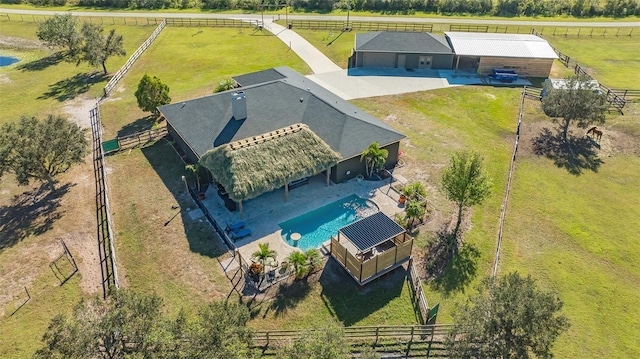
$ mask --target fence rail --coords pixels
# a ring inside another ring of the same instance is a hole
[[[408,266],[408,278],[412,288],[414,302],[420,314],[421,318],[421,322],[424,324],[428,324],[429,320],[429,308],[426,296],[422,287],[421,281],[414,263],[413,258],[410,258]]]
[[[445,338],[453,325],[448,324],[440,324],[436,325],[414,325],[382,326],[357,326],[344,328],[344,337],[351,346],[365,342],[369,342],[375,344],[390,340],[397,344],[403,343],[407,345],[407,351],[406,356],[410,357],[411,346],[416,343],[428,343],[427,354],[429,351],[440,352],[444,350],[443,346]],[[271,330],[255,331],[253,338],[254,346],[263,348],[264,351],[271,345],[304,337],[315,330],[297,329],[299,330]],[[385,345],[374,348],[376,349],[385,350]]]
[[[119,288],[119,283],[117,270],[114,244],[115,238],[110,219],[110,210],[107,192],[104,157],[102,146],[102,132],[99,109],[99,102],[90,112],[92,133],[94,175],[95,179],[96,197],[96,206],[97,234],[102,280],[103,295],[104,299],[112,288]]]
[[[606,96],[608,103],[609,101],[610,109],[614,109],[622,113],[622,110],[626,104],[626,99],[618,95],[618,92],[612,90],[603,84],[599,82],[600,89]],[[574,68],[574,73],[578,76],[583,76],[588,78],[593,80],[593,78],[584,68],[577,64],[576,64]],[[637,91],[635,90],[629,90],[632,91]]]
[[[124,76],[146,49],[150,46],[160,33],[167,24],[166,20],[163,20],[151,35],[131,56],[128,60],[113,76],[104,88],[104,97],[108,97],[114,88],[117,84]]]
[[[433,24],[419,23],[385,22],[376,22],[354,21],[349,22],[343,21],[304,20],[292,20],[288,22],[294,29],[296,28],[318,30],[331,30],[340,31],[347,28],[359,31],[398,31],[421,32],[432,32],[433,28]]]
[[[170,26],[191,27],[216,27],[239,28],[250,28],[258,26],[260,24],[260,20],[247,19],[249,20],[227,19],[213,19],[191,18],[166,18],[166,24]]]
[[[494,264],[492,274],[494,278],[497,274],[497,273],[501,248],[501,244],[503,236],[503,231],[506,215],[509,197],[512,178],[515,167],[515,163],[521,131],[521,126],[524,107],[524,101],[526,97],[527,87],[525,86],[521,94],[519,114],[517,120],[517,128],[509,170],[507,183],[504,197],[501,208],[501,213],[499,223],[499,227],[497,243],[494,259]]]
[[[626,100],[627,101],[634,101],[632,102],[640,101],[640,88],[639,90],[629,89],[610,89],[608,90],[614,93],[618,96]]]
[[[116,144],[113,149],[104,149],[105,152],[119,151],[144,145],[156,140],[160,139],[168,134],[167,127],[163,125],[163,127],[156,128],[138,132],[124,136],[117,137],[113,140],[107,141],[108,142],[116,141]]]

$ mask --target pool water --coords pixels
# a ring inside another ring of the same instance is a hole
[[[0,56],[0,67],[7,66],[8,66],[19,61],[19,59],[11,56]]]
[[[286,243],[304,250],[315,248],[319,248],[323,242],[330,240],[331,236],[337,236],[339,229],[367,216],[378,212],[378,208],[371,202],[361,198],[354,194],[311,211],[279,224],[282,229],[281,236]],[[294,233],[300,233],[301,239],[294,243],[289,236]]]

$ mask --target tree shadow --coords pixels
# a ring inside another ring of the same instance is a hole
[[[173,208],[176,212],[167,218],[162,218],[158,225],[166,227],[171,224],[174,217],[181,216],[185,229],[185,234],[191,251],[212,258],[216,258],[227,252],[227,249],[216,236],[215,232],[210,226],[201,224],[200,220],[206,225],[206,218],[202,217],[198,208],[188,211],[184,208],[193,208],[194,204],[191,197],[186,193],[185,186],[181,179],[182,175],[185,175],[184,164],[167,141],[160,140],[147,146],[140,148],[149,164],[158,175],[165,186],[174,197],[177,203]],[[141,191],[156,191],[156,189],[145,188]]]
[[[56,192],[50,192],[47,185],[43,184],[38,188],[23,193],[14,197],[13,201],[8,205],[0,207],[0,252],[5,249],[14,245],[26,238],[32,235],[40,235],[52,228],[54,222],[60,218],[64,212],[59,209],[62,197],[76,184],[67,183],[56,190]]]
[[[57,52],[50,55],[18,66],[17,68],[23,71],[39,71],[47,69],[48,67],[56,65],[61,62],[64,58],[64,52]]]
[[[443,292],[448,295],[454,292],[460,291],[464,292],[464,288],[474,279],[477,274],[478,264],[480,253],[476,246],[467,242],[458,248],[458,241],[454,234],[446,230],[442,230],[437,233],[437,238],[427,247],[427,255],[424,262],[426,273],[432,284],[436,289]]]
[[[147,116],[139,118],[132,122],[125,125],[117,132],[116,136],[121,137],[133,134],[138,132],[145,131],[151,129],[156,122],[156,116],[152,114],[152,115]]]
[[[105,81],[109,78],[109,75],[98,71],[95,71],[90,73],[79,73],[71,77],[59,81],[49,86],[49,90],[39,97],[37,99],[45,99],[54,98],[61,102],[75,98],[75,97],[88,91],[93,84]]]
[[[391,300],[400,296],[406,281],[407,272],[402,266],[369,283],[365,286],[359,286],[353,279],[332,257],[327,262],[319,280],[322,290],[320,296],[327,310],[335,317],[346,326],[351,326],[386,306]]]
[[[304,300],[311,290],[311,285],[306,279],[299,279],[291,282],[279,285],[273,300],[268,308],[262,316],[266,316],[269,311],[273,310],[276,317],[285,316],[289,309],[292,309],[296,307],[300,301]]]
[[[554,135],[550,129],[545,127],[540,134],[540,135],[532,139],[533,150],[536,155],[541,156],[543,155],[549,159],[553,160],[555,165],[560,168],[564,168],[571,174],[577,176],[581,175],[584,170],[590,170],[596,173],[600,166],[604,161],[599,158],[596,150],[601,147],[589,137],[578,137],[568,134],[566,141],[563,136],[562,131],[557,131]]]

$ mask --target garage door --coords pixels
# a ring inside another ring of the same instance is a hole
[[[364,53],[364,67],[395,67],[395,53]]]

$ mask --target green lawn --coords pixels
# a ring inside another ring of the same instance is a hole
[[[565,358],[590,357],[638,357],[640,353],[637,337],[637,324],[640,320],[640,313],[636,309],[640,303],[637,293],[640,293],[640,270],[637,265],[640,258],[640,244],[637,240],[640,232],[640,161],[632,146],[640,144],[640,125],[629,122],[638,118],[638,106],[628,109],[629,115],[610,119],[601,142],[604,162],[597,172],[588,171],[577,177],[556,166],[548,159],[538,157],[526,151],[519,153],[504,234],[501,273],[515,270],[532,275],[544,287],[558,292],[565,304],[564,311],[572,323],[569,332],[561,337],[555,348],[556,356]],[[525,116],[525,129],[540,119],[539,113],[533,112]]]
[[[640,59],[638,55],[638,45],[640,41],[637,36],[631,37],[582,37],[578,37],[544,36],[550,43],[561,51],[577,61],[582,67],[586,67],[591,75],[597,80],[610,88],[625,89],[640,89]]]
[[[102,75],[101,69],[91,67],[84,63],[79,66],[55,58],[54,52],[33,42],[37,40],[36,33],[39,24],[31,22],[2,21],[0,27],[0,36],[24,39],[28,41],[29,48],[20,47],[19,43],[13,46],[9,45],[0,45],[0,52],[19,58],[21,61],[10,66],[0,68],[0,106],[3,110],[3,115],[0,123],[16,120],[22,115],[42,117],[50,113],[60,113],[65,101],[72,100],[82,95],[86,95],[92,98],[102,95],[102,89],[107,82],[109,78]],[[107,61],[107,69],[113,74],[125,63],[128,58],[153,31],[156,26],[115,26],[117,33],[123,35],[125,48],[128,55],[124,57],[113,57]],[[105,26],[105,31],[110,30],[111,26]]]
[[[554,348],[558,357],[637,357],[640,353],[634,330],[640,320],[637,310],[640,281],[637,235],[640,231],[640,162],[636,156],[640,135],[638,104],[625,109],[628,116],[611,116],[603,137],[603,163],[597,173],[587,172],[577,177],[555,167],[550,160],[519,151],[507,220],[500,273],[516,270],[533,275],[543,287],[559,292],[573,326]],[[446,219],[454,211],[439,189],[441,170],[455,150],[469,149],[481,152],[494,183],[492,196],[482,205],[472,209],[471,226],[465,234],[467,253],[454,263],[440,280],[426,282],[424,286],[430,305],[441,302],[439,322],[450,322],[454,302],[465,298],[473,284],[490,272],[515,131],[520,89],[467,86],[395,96],[357,100],[353,102],[409,136],[402,144],[411,178],[427,183],[429,200]],[[191,219],[185,209],[193,206],[182,189],[183,164],[164,139],[152,145],[108,157],[112,212],[117,237],[116,241],[121,284],[144,293],[155,292],[165,299],[167,312],[215,299],[236,298],[218,263],[224,250],[206,223]],[[149,126],[133,95],[139,79],[146,72],[169,84],[174,102],[211,93],[220,79],[285,64],[305,74],[310,69],[277,38],[244,29],[166,28],[101,108],[107,137]],[[301,282],[274,294],[275,301],[251,303],[253,318],[249,325],[256,328],[304,328],[332,316],[348,325],[411,324],[416,322],[407,285],[401,276],[377,282],[362,291],[337,271],[309,283]],[[50,318],[59,310],[68,310],[82,295],[79,274],[60,288],[48,270],[47,243],[74,228],[73,219],[86,213],[93,221],[92,210],[75,204],[79,197],[91,204],[92,194],[75,193],[64,217],[46,236],[32,236],[0,253],[0,270],[19,277],[33,276],[33,299],[14,316],[1,318],[0,356],[22,358],[33,353]],[[0,70],[0,91],[0,106],[6,115],[0,122],[27,114],[41,114],[60,110],[63,103],[54,96],[38,98],[65,79],[94,69],[61,63],[36,71],[23,71],[13,67]],[[326,46],[338,33],[300,32],[334,60],[345,61],[353,44],[353,33],[345,33],[330,46]],[[128,54],[134,51],[156,26],[116,28],[124,35]],[[34,39],[36,25],[30,23],[2,22],[0,34]],[[572,42],[585,44],[586,40],[567,39],[567,45],[553,43],[563,51],[587,64],[589,53],[602,49],[580,46],[573,55],[570,48]],[[632,68],[631,41],[622,40],[609,48],[612,58],[621,59]],[[50,54],[46,49],[25,50],[15,47],[0,49],[25,58],[31,63]],[[0,197],[3,207],[21,190],[2,182]],[[602,61],[592,65],[606,80],[595,78],[615,88],[616,74],[607,75]],[[529,102],[525,124],[542,120],[533,103]],[[424,247],[433,237],[425,231],[417,235],[417,246]],[[637,83],[637,69],[619,78],[630,85]],[[94,96],[100,94],[104,81],[90,86],[85,93]],[[127,58],[116,58],[108,68],[114,72]],[[17,263],[23,263],[28,272],[13,272]],[[82,222],[81,227],[93,232],[93,225]],[[36,255],[24,255],[36,247]]]
[[[153,44],[136,63],[111,96],[112,98],[101,106],[101,110],[105,129],[105,138],[113,137],[119,132],[124,133],[140,129],[148,124],[142,119],[149,114],[139,110],[134,93],[139,81],[145,73],[157,77],[170,87],[171,102],[175,102],[211,94],[220,81],[234,76],[280,66],[288,66],[304,74],[310,73],[309,67],[279,39],[267,31],[257,32],[251,29],[196,28],[166,27]]]
[[[468,86],[395,96],[356,100],[356,104],[380,118],[388,118],[390,125],[408,135],[408,139],[402,146],[408,166],[414,169],[408,176],[410,181],[421,178],[428,187],[428,197],[441,215],[449,219],[453,209],[439,189],[441,172],[454,151],[466,149],[480,152],[484,156],[486,169],[493,179],[493,194],[484,204],[473,209],[471,229],[464,235],[468,247],[463,256],[440,280],[427,282],[424,287],[429,304],[441,303],[438,321],[450,324],[453,303],[465,297],[465,291],[480,278],[490,274],[497,237],[497,228],[515,131],[520,90],[516,89]],[[430,233],[420,233],[416,242],[423,247],[433,238]]]

